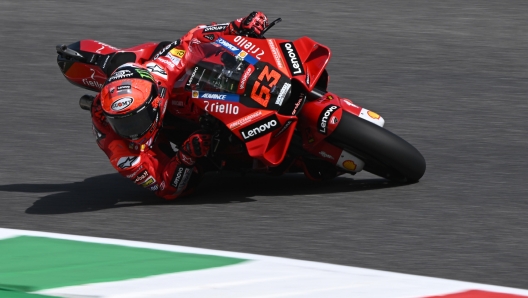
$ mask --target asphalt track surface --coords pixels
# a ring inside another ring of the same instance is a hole
[[[1,118],[0,227],[145,241],[286,257],[522,288],[528,288],[527,170],[528,58],[528,3],[524,1],[258,1],[196,1],[179,3],[175,1],[27,1],[1,0],[0,5],[0,88]],[[381,114],[386,120],[386,127],[418,148],[427,160],[427,171],[420,183],[404,186],[394,185],[367,173],[339,178],[324,184],[315,184],[297,175],[278,177],[258,176],[208,175],[196,195],[169,204],[152,202],[153,196],[116,174],[94,141],[89,115],[78,107],[78,97],[86,92],[72,85],[63,78],[55,61],[55,45],[85,39],[95,39],[123,48],[144,42],[176,39],[198,23],[231,21],[255,9],[263,10],[272,19],[282,17],[284,21],[268,32],[267,36],[291,39],[306,35],[330,47],[334,51],[328,69],[332,78],[329,89]]]

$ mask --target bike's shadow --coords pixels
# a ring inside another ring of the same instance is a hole
[[[60,214],[95,211],[104,209],[130,207],[141,205],[181,205],[243,203],[257,201],[251,197],[262,196],[282,196],[345,193],[394,187],[400,186],[403,184],[393,183],[384,179],[353,179],[352,176],[340,177],[324,182],[316,183],[307,179],[301,174],[289,174],[278,177],[255,174],[242,175],[235,173],[211,173],[204,176],[202,181],[194,194],[171,201],[166,201],[157,197],[151,192],[137,186],[127,179],[116,173],[92,177],[80,182],[60,184],[16,184],[0,186],[0,191],[8,192],[41,193],[47,194],[36,201],[25,212],[29,214]]]

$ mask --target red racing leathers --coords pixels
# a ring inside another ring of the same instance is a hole
[[[162,99],[159,106],[161,111],[159,124],[153,133],[149,134],[147,139],[143,138],[133,141],[125,139],[116,134],[106,120],[102,111],[99,93],[95,98],[91,111],[94,133],[99,147],[105,152],[114,168],[122,175],[130,179],[136,184],[155,192],[157,196],[170,200],[192,191],[200,176],[200,170],[195,164],[196,158],[203,156],[206,152],[196,153],[196,151],[207,150],[208,135],[191,134],[199,128],[171,113],[171,104],[168,98],[176,98],[177,94],[171,94],[172,88],[176,82],[185,74],[187,65],[215,52],[219,49],[213,44],[198,47],[193,45],[212,42],[221,36],[228,34],[237,34],[243,20],[239,19],[229,23],[198,26],[190,31],[179,40],[172,43],[155,54],[152,60],[145,61],[142,65],[149,69],[159,87],[158,96]],[[184,102],[178,102],[179,110],[185,111],[186,107],[182,106]],[[193,144],[199,148],[192,148]]]

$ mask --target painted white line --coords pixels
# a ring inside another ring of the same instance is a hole
[[[178,296],[193,297],[344,297],[371,298],[387,297],[402,298],[412,298],[442,295],[470,290],[479,290],[528,296],[528,290],[510,288],[436,278],[397,273],[368,269],[266,256],[160,244],[39,232],[5,229],[0,229],[0,239],[22,235],[34,236],[146,248],[177,252],[213,255],[252,260],[240,264],[216,268],[160,275],[114,282],[98,283],[44,290],[37,293],[67,297],[101,297],[124,298],[142,297],[165,298]]]

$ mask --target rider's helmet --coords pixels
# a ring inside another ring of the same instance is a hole
[[[100,94],[101,104],[104,114],[109,124],[118,135],[134,142],[146,142],[157,133],[161,121],[160,100],[155,81],[148,69],[138,64],[130,63],[121,66],[114,71],[103,87]]]

